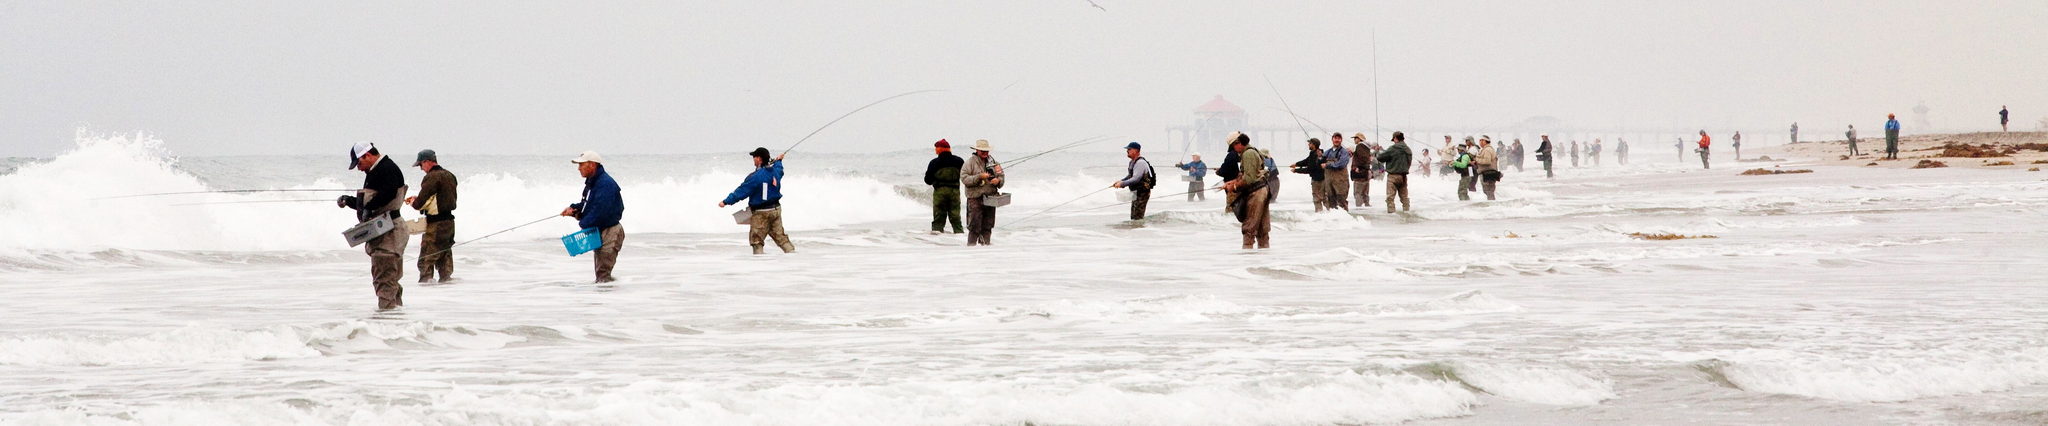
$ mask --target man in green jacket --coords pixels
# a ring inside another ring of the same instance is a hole
[[[960,170],[964,165],[964,160],[951,152],[948,140],[940,139],[934,146],[936,157],[929,162],[924,178],[925,183],[932,187],[933,199],[933,217],[931,228],[933,234],[942,233],[945,224],[951,223],[952,233],[958,234],[963,232],[961,209],[961,189]]]
[[[1249,147],[1249,137],[1240,133],[1234,133],[1229,145],[1231,151],[1239,153],[1240,159],[1238,179],[1223,183],[1223,190],[1236,194],[1233,202],[1240,203],[1234,206],[1241,222],[1242,248],[1249,250],[1255,247],[1261,249],[1270,248],[1270,235],[1271,219],[1269,213],[1271,189],[1269,185],[1274,179],[1265,165],[1266,161],[1264,153],[1257,149]]]
[[[1411,206],[1408,192],[1407,177],[1412,159],[1412,155],[1405,142],[1405,137],[1403,132],[1393,132],[1392,139],[1393,144],[1389,146],[1379,154],[1377,160],[1384,165],[1387,178],[1387,194],[1386,204],[1388,213],[1395,213],[1394,207],[1397,196],[1401,206],[1401,211],[1409,211]]]
[[[455,243],[455,224],[452,212],[457,206],[457,179],[451,172],[439,166],[435,150],[427,149],[419,152],[413,165],[424,171],[420,191],[416,196],[408,198],[405,202],[425,216],[426,228],[422,236],[417,265],[421,283],[427,283],[434,279],[437,271],[441,283],[451,282],[453,269],[452,250]]]

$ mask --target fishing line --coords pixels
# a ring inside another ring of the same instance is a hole
[[[1059,146],[1049,150],[1026,156],[1013,160],[1004,165],[1005,169],[1007,170],[1030,160],[1049,154],[1089,144],[1115,139],[1114,137],[1106,136],[1096,136]]]
[[[353,192],[357,189],[240,189],[236,190],[219,190],[197,191],[172,192],[141,194],[94,198],[90,200],[119,199],[156,196],[225,193],[251,193],[274,192]]]
[[[1269,85],[1269,87],[1281,101],[1289,114],[1294,117],[1298,127],[1303,133],[1307,134],[1309,133],[1303,125],[1302,127],[1302,120],[1300,116],[1293,111],[1285,99],[1280,93],[1275,85],[1271,82],[1270,77],[1261,75]]]
[[[1025,217],[1025,218],[997,227],[1000,229],[1013,225],[1027,221],[1038,216],[1089,197],[1105,190],[1114,189],[1109,187],[1103,187],[1096,190],[1046,209]]]
[[[445,253],[452,251],[453,248],[479,241],[498,235],[562,216],[558,215],[553,215],[495,232],[476,238],[470,240],[457,243],[444,250],[421,256],[416,256],[409,258],[415,261],[423,257],[428,257]]]
[[[944,91],[940,89],[929,89],[902,93],[879,100],[850,111],[827,123],[804,137],[788,148],[783,151],[782,156],[786,154],[809,139],[825,129],[851,115],[881,103],[898,98],[911,95],[924,93]]]
[[[1100,206],[1066,212],[1054,215],[1056,217],[1063,217],[1086,212],[1108,208],[1128,205],[1137,202],[1134,199],[1133,201],[1121,202],[1114,204]],[[1221,189],[1221,184],[1200,190],[1190,191],[1147,198],[1147,201],[1164,199],[1213,190]]]
[[[169,204],[169,206],[190,206],[213,205],[248,204],[275,203],[325,202],[333,202],[336,200],[324,199],[295,199],[291,200],[262,200],[240,201],[204,202]]]

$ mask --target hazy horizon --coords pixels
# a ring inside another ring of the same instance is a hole
[[[0,2],[0,102],[0,156],[50,156],[70,147],[75,130],[154,134],[185,155],[340,154],[352,141],[369,140],[401,150],[431,148],[455,154],[714,153],[785,147],[829,120],[876,99],[914,90],[947,89],[883,103],[829,128],[805,145],[806,151],[854,153],[922,149],[935,139],[990,139],[1000,146],[1043,147],[1095,135],[1122,135],[1144,142],[1167,142],[1165,127],[1188,123],[1192,109],[1219,94],[1250,111],[1254,126],[1294,126],[1265,80],[1269,77],[1296,112],[1334,130],[1369,133],[1376,113],[1382,128],[1500,128],[1537,116],[1552,116],[1575,128],[1618,127],[1780,136],[1796,120],[1804,133],[1826,138],[1852,123],[1875,130],[1889,111],[1915,131],[1995,130],[1999,106],[2012,107],[2014,130],[2034,130],[2048,113],[2048,82],[2023,73],[2048,61],[2048,2],[1566,2],[1456,3],[1191,2],[1078,0],[1001,3],[716,2],[616,4],[284,4],[241,2],[197,4]],[[1912,108],[1925,101],[1933,128],[1914,124]],[[1378,111],[1374,110],[1372,38],[1377,34]]]

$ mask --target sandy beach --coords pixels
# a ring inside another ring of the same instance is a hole
[[[1866,132],[1858,130],[1858,147],[1862,154],[1848,158],[1847,140],[1843,138],[1759,148],[1742,161],[1753,164],[1769,164],[1759,158],[1766,156],[1779,160],[1813,160],[1819,165],[1895,168],[1905,169],[1915,167],[1922,160],[1938,161],[1949,167],[1959,167],[2022,171],[2031,171],[2048,165],[2048,132],[1991,132],[1913,135],[1901,137],[1899,160],[1881,160],[1884,143],[1883,132],[1879,130]]]

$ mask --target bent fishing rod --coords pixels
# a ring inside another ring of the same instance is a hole
[[[229,190],[187,191],[139,194],[94,198],[90,200],[102,200],[160,196],[226,193],[253,193],[276,192],[353,192],[357,189],[235,189]]]
[[[888,97],[878,100],[845,113],[806,135],[794,144],[784,150],[778,157],[785,155],[807,141],[812,137],[847,117],[873,106],[898,98],[916,94],[945,91],[942,89],[928,89],[907,92]]]

